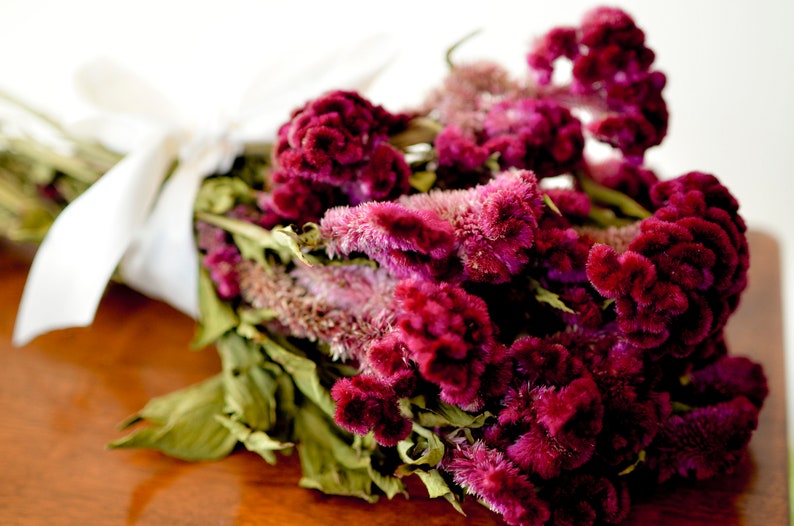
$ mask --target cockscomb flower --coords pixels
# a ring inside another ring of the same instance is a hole
[[[746,447],[758,423],[758,408],[745,397],[740,396],[728,401],[696,409],[684,414],[672,416],[660,431],[649,452],[649,466],[657,470],[659,481],[664,481],[674,476],[691,477],[698,479],[705,479],[731,472],[746,453]]]
[[[505,451],[508,457],[525,472],[535,474],[544,479],[551,479],[566,471],[580,467],[590,459],[595,451],[597,434],[601,431],[604,409],[597,386],[589,376],[584,375],[563,386],[531,385],[527,383],[515,389],[505,397],[505,406],[498,415],[498,424],[487,430],[486,443]]]
[[[629,513],[630,507],[630,500],[628,487],[626,483],[616,477],[610,478],[599,474],[583,472],[585,473],[573,473],[564,477],[547,492],[542,490],[541,497],[549,501],[551,512],[550,524],[557,526],[593,526],[597,524],[617,524],[625,520]]]
[[[538,498],[535,487],[525,475],[500,451],[489,448],[482,443],[478,442],[470,446],[463,447],[456,451],[452,460],[446,468],[453,476],[455,482],[484,502],[490,509],[500,514],[507,524],[514,526],[542,526],[551,517],[547,504]]]
[[[223,299],[232,299],[238,296],[240,292],[238,275],[236,267],[242,258],[238,248],[229,241],[227,233],[223,230],[204,222],[197,222],[196,226],[197,234],[197,246],[203,255],[201,265],[209,271],[211,279],[215,285],[218,296]]]
[[[620,9],[601,7],[586,13],[579,28],[557,28],[536,42],[526,60],[540,87],[551,85],[556,60],[567,57],[572,63],[572,81],[570,86],[563,86],[553,92],[563,100],[562,93],[568,92],[572,105],[586,109],[594,117],[587,129],[599,140],[607,143],[618,149],[633,162],[639,163],[648,148],[659,144],[667,133],[668,113],[666,104],[661,94],[667,80],[662,73],[650,69],[656,56],[646,45],[644,33],[637,27],[632,18]]]
[[[353,377],[339,379],[331,389],[331,395],[336,403],[335,420],[341,427],[351,432],[362,435],[372,431],[375,439],[384,446],[394,446],[410,434],[412,426],[411,421],[400,413],[398,398],[391,385],[376,376],[368,375],[358,375]]]
[[[696,401],[701,404],[717,403],[729,400],[739,396],[744,396],[757,407],[761,407],[768,393],[768,388],[765,375],[761,366],[745,357],[737,356],[723,356],[715,362],[687,374],[683,380],[683,402]]]
[[[338,207],[328,210],[320,222],[320,231],[330,256],[363,253],[379,263],[396,277],[409,277],[414,276],[432,279],[445,276],[451,272],[456,241],[454,228],[431,210],[414,210],[393,202],[372,202],[353,207]]]
[[[404,197],[393,203],[367,203],[354,207],[340,207],[329,210],[320,222],[320,230],[330,255],[347,255],[358,252],[368,255],[398,277],[420,277],[426,279],[467,280],[480,282],[503,283],[519,272],[529,261],[528,250],[533,244],[542,204],[534,175],[525,171],[505,171],[487,184],[464,190],[436,191]]]
[[[521,95],[523,89],[511,76],[507,70],[497,63],[485,61],[473,62],[475,63],[455,65],[445,78],[441,88],[431,93],[420,111],[446,126],[458,127],[465,135],[475,135],[483,129],[486,114],[492,105],[502,100],[514,99]]]
[[[506,353],[496,342],[492,323],[483,300],[466,292],[460,287],[443,282],[438,284],[420,280],[403,280],[395,289],[395,297],[398,307],[396,323],[411,360],[415,362],[423,378],[440,387],[441,400],[464,407],[478,406],[482,403],[480,390],[483,374],[489,363],[498,363],[506,358]]]
[[[310,268],[297,267],[291,273],[279,266],[267,270],[251,260],[244,260],[236,267],[240,280],[241,297],[251,306],[274,313],[274,319],[268,323],[274,330],[300,338],[328,343],[333,358],[355,360],[364,356],[370,341],[387,332],[394,321],[393,312],[389,307],[396,282],[384,271],[367,266],[314,266]]]
[[[572,170],[578,166],[582,159],[584,140],[581,123],[568,109],[554,101],[546,99],[524,98],[525,99],[503,101],[492,106],[488,112],[484,121],[482,145],[491,153],[499,153],[498,162],[503,169],[512,167],[532,170],[539,178],[558,175]]]
[[[275,169],[270,179],[271,187],[261,203],[264,210],[272,211],[286,222],[317,221],[325,209],[335,205],[356,204],[368,201],[392,199],[408,191],[410,171],[402,153],[389,144],[389,135],[406,126],[408,121],[407,115],[394,115],[367,100],[357,93],[348,91],[334,91],[309,102],[293,113],[291,120],[280,128],[273,155]]]
[[[693,172],[671,182],[659,182],[651,191],[653,202],[663,204],[652,217],[641,221],[639,234],[629,245],[627,251],[620,254],[607,245],[597,244],[591,249],[587,264],[587,276],[599,293],[608,298],[614,298],[619,327],[632,344],[666,353],[680,354],[689,352],[693,346],[720,331],[738,303],[738,295],[745,286],[748,263],[745,227],[735,208],[735,202],[727,191],[713,176]]]

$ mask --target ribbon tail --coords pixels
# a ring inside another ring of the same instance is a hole
[[[36,253],[23,293],[14,329],[13,343],[18,346],[24,345],[39,335],[57,329],[89,325],[93,320],[104,290],[134,234],[143,223],[166,174],[178,151],[178,143],[171,137],[166,135],[127,156],[103,176],[59,215]]]
[[[131,244],[119,265],[123,281],[133,288],[153,298],[164,301],[196,320],[199,316],[198,295],[198,281],[199,263],[194,234],[194,204],[202,179],[218,168],[226,152],[209,150],[197,158],[179,164],[174,172],[164,185],[161,193],[146,223]]]

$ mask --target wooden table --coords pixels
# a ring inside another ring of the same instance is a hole
[[[400,497],[371,506],[349,498],[329,497],[296,487],[300,474],[296,456],[282,459],[274,468],[250,453],[237,453],[219,462],[190,464],[149,451],[105,451],[105,444],[121,435],[115,426],[151,398],[204,379],[219,370],[219,362],[213,350],[194,352],[187,349],[195,328],[192,321],[168,307],[120,286],[110,286],[93,327],[60,331],[41,337],[21,350],[10,345],[14,319],[31,255],[0,242],[0,402],[3,412],[0,427],[0,525],[84,525],[88,524],[185,525],[233,524],[238,525],[401,525],[421,522],[423,526],[455,524],[496,525],[501,521],[473,501],[464,506],[469,518],[464,520],[443,501],[415,497],[408,501]],[[764,364],[771,391],[748,455],[735,474],[724,479],[661,488],[654,498],[635,499],[628,525],[788,525],[787,462],[779,254],[775,240],[763,234],[751,234],[751,284],[727,331],[732,353],[749,355]]]

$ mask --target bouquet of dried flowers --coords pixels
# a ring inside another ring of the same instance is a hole
[[[186,460],[218,459],[242,445],[273,464],[279,451],[298,450],[303,471],[300,486],[369,500],[406,493],[405,477],[418,476],[431,497],[445,497],[456,509],[466,495],[474,496],[512,525],[620,523],[628,514],[631,481],[647,483],[680,477],[707,478],[729,473],[745,453],[768,389],[762,369],[752,361],[728,354],[722,332],[745,287],[750,257],[736,198],[714,176],[696,171],[663,181],[643,163],[644,153],[664,139],[668,121],[663,74],[653,69],[654,55],[634,21],[619,9],[599,8],[586,14],[578,27],[555,28],[536,41],[527,56],[528,75],[516,79],[497,63],[451,64],[449,75],[419,109],[395,114],[352,91],[327,92],[297,108],[268,148],[239,155],[229,170],[204,179],[195,204],[195,234],[201,259],[198,346],[215,345],[224,365],[215,378],[153,400],[125,424],[147,422],[111,446],[153,448]],[[92,144],[70,137],[71,155],[62,155],[29,141],[6,142],[0,160],[0,233],[15,240],[39,240],[56,214],[118,159]],[[608,145],[609,155],[597,157],[588,149],[594,144]],[[570,79],[557,80],[561,62],[571,64]]]

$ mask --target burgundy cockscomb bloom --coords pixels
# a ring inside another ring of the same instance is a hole
[[[465,134],[470,135],[478,133],[483,127],[485,116],[491,105],[502,100],[516,98],[522,91],[517,82],[512,79],[508,71],[496,63],[484,61],[468,64],[456,65],[445,78],[443,86],[428,97],[422,112],[428,114],[445,126],[456,126]]]
[[[397,277],[412,277],[435,278],[448,274],[453,262],[453,252],[456,245],[455,232],[452,226],[430,210],[416,210],[391,202],[372,202],[353,207],[336,207],[327,211],[320,223],[320,230],[330,256],[363,253],[379,263]]]
[[[491,510],[500,514],[507,524],[514,526],[541,526],[548,520],[550,513],[547,504],[538,498],[534,486],[524,474],[498,450],[491,449],[479,442],[457,450],[453,459],[446,468],[453,476],[455,482],[486,503]]]
[[[446,402],[464,407],[475,406],[481,403],[480,388],[483,374],[488,363],[498,363],[507,355],[494,340],[493,327],[483,300],[467,293],[462,288],[443,282],[438,284],[415,280],[405,280],[398,285],[395,294],[399,309],[396,322],[402,339],[412,360],[417,364],[422,377],[440,387],[440,397]]]
[[[735,356],[724,356],[718,360],[700,369],[693,371],[686,376],[684,388],[684,401],[692,400],[701,403],[714,403],[726,401],[739,396],[744,396],[757,407],[761,407],[768,393],[768,388],[765,375],[761,366],[745,357]]]
[[[696,409],[682,415],[677,415],[670,418],[660,432],[649,451],[649,465],[657,470],[660,481],[664,481],[676,475],[684,477],[693,477],[700,480],[732,472],[740,460],[744,458],[749,440],[758,423],[758,408],[745,397],[739,396],[729,401]]]
[[[380,378],[370,375],[359,375],[349,378],[342,378],[335,383],[331,390],[331,395],[336,403],[335,421],[341,427],[351,432],[362,435],[372,431],[376,441],[385,446],[394,446],[410,434],[412,427],[411,421],[400,413],[398,398],[391,385]]]
[[[219,297],[226,300],[235,298],[240,295],[239,278],[236,267],[242,258],[238,248],[229,241],[227,233],[223,230],[203,222],[197,222],[197,246],[204,255],[201,260],[202,266],[208,270]]]
[[[571,171],[581,163],[584,143],[580,121],[572,115],[568,109],[551,100],[527,98],[514,101],[504,101],[492,106],[485,119],[482,145],[490,152],[499,152],[499,163],[502,168],[512,167],[531,170],[540,178],[553,176]]]
[[[597,244],[591,249],[587,265],[587,277],[602,296],[616,299],[615,307],[621,332],[634,344],[647,349],[656,348],[665,353],[686,354],[697,344],[720,331],[738,303],[739,293],[744,289],[749,262],[744,224],[737,212],[735,201],[713,176],[693,172],[670,182],[657,183],[651,190],[653,202],[665,205],[658,208],[652,217],[641,222],[639,235],[630,243],[626,252],[619,254],[607,245]]]
[[[580,467],[590,459],[595,451],[597,434],[601,431],[604,408],[596,385],[590,377],[583,376],[562,387],[523,385],[506,397],[506,407],[499,413],[497,426],[488,430],[487,441],[504,449],[508,457],[525,472],[534,473],[547,480],[559,476],[562,472]]]
[[[617,524],[626,519],[630,510],[630,500],[628,487],[625,482],[616,478],[612,479],[597,474],[583,473],[575,473],[564,477],[547,492],[542,490],[541,496],[549,501],[551,512],[551,523],[555,526],[592,526],[596,524]]]
[[[539,85],[545,87],[550,85],[556,61],[561,58],[571,59],[573,79],[570,86],[548,91],[561,100],[569,100],[569,104],[587,109],[594,117],[588,128],[595,138],[619,149],[631,162],[640,163],[645,150],[660,143],[666,134],[669,116],[666,104],[661,94],[666,82],[665,76],[659,72],[650,70],[655,57],[653,52],[646,46],[644,33],[624,11],[614,8],[600,7],[587,12],[579,28],[557,28],[538,41],[527,57],[527,62]]]
[[[528,250],[534,245],[538,219],[543,209],[536,178],[531,172],[519,170],[509,170],[499,174],[489,183],[465,190],[445,191],[435,191],[401,198],[399,202],[410,208],[433,211],[453,227],[457,242],[457,255],[462,264],[463,279],[479,282],[502,283],[509,281],[510,277],[519,273],[529,261]]]
[[[293,113],[291,120],[280,128],[273,153],[275,170],[271,177],[271,188],[266,199],[260,200],[263,210],[274,213],[284,222],[296,222],[317,221],[326,209],[335,205],[356,204],[368,201],[393,199],[409,190],[410,170],[402,154],[388,143],[389,134],[407,125],[408,118],[404,115],[393,115],[354,92],[334,91],[310,102]]]
[[[444,128],[435,138],[434,145],[437,154],[439,167],[452,169],[464,172],[472,172],[483,166],[490,155],[489,149],[477,143],[476,138],[465,134],[459,126],[451,125]]]
[[[362,252],[378,262],[398,277],[417,277],[425,279],[468,280],[480,282],[503,283],[522,270],[529,260],[528,251],[534,242],[537,223],[542,207],[535,177],[527,171],[506,171],[489,183],[465,190],[437,191],[405,197],[394,203],[366,203],[353,208],[338,207],[327,211],[320,224],[320,229],[330,255]]]

